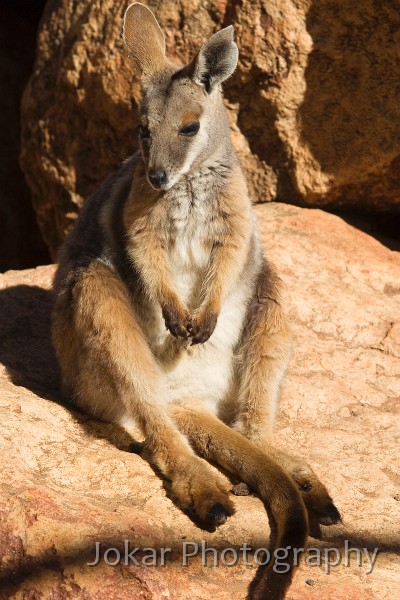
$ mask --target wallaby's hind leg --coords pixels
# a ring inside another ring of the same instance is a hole
[[[286,573],[275,572],[273,559],[266,569],[266,577],[262,578],[252,597],[253,600],[281,600],[290,584],[296,564],[293,558],[297,556],[295,549],[304,549],[307,540],[308,528],[306,510],[297,487],[286,472],[251,442],[236,431],[226,425],[212,414],[198,411],[193,404],[189,404],[171,407],[171,414],[181,432],[185,434],[196,451],[208,460],[215,462],[231,473],[239,477],[255,490],[261,497],[267,508],[271,526],[271,545],[275,548],[288,548],[289,554],[287,562],[290,567]]]
[[[241,433],[256,444],[271,458],[288,471],[300,489],[309,514],[310,533],[317,538],[320,534],[319,523],[329,525],[339,522],[340,515],[326,489],[309,465],[299,458],[276,449],[271,445],[274,420],[280,392],[280,385],[288,363],[290,352],[290,337],[285,318],[281,309],[279,293],[279,280],[266,262],[257,282],[257,292],[248,313],[239,355],[240,362],[239,405],[240,414],[236,426]],[[246,493],[246,488],[239,484],[236,488],[236,493]]]
[[[187,442],[168,415],[162,399],[161,373],[135,316],[124,286],[116,274],[100,261],[94,261],[75,274],[57,296],[53,318],[53,338],[63,371],[65,382],[72,391],[78,405],[93,416],[122,424],[134,419],[145,435],[148,454],[171,484],[171,492],[178,505],[185,510],[193,510],[201,520],[221,524],[234,510],[222,477],[213,473],[207,463],[195,455]]]
[[[238,399],[239,415],[235,426],[243,435],[257,444],[261,444],[266,440],[271,443],[274,424],[280,392],[281,382],[287,367],[290,355],[291,340],[286,321],[281,308],[279,290],[279,279],[269,264],[265,261],[259,275],[254,296],[248,311],[241,341],[238,350],[238,362],[239,382]]]

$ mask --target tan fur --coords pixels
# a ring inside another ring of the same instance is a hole
[[[128,8],[125,18],[125,43],[143,73],[144,97],[140,123],[149,128],[141,133],[141,152],[127,161],[85,204],[74,230],[61,251],[55,282],[55,306],[53,316],[53,338],[62,373],[64,391],[79,407],[98,418],[126,426],[139,425],[145,437],[146,454],[169,482],[172,496],[182,509],[192,511],[201,520],[220,526],[235,510],[220,476],[211,471],[204,459],[218,463],[257,492],[266,504],[272,527],[271,545],[304,547],[310,522],[312,532],[320,534],[319,524],[335,523],[340,516],[322,483],[306,463],[273,447],[271,438],[280,385],[290,355],[290,335],[284,314],[278,277],[263,256],[245,181],[229,139],[229,129],[219,85],[232,71],[238,58],[230,27],[217,33],[204,45],[190,66],[181,69],[166,60],[160,30],[150,10],[135,3]],[[276,574],[271,563],[255,590],[252,598],[276,600],[283,598],[293,576],[293,554],[288,574]],[[200,130],[189,138],[182,137],[179,127],[199,118]]]
[[[242,362],[239,395],[239,403],[241,407],[241,418],[235,425],[243,435],[259,445],[266,441],[271,443],[280,385],[289,360],[291,347],[291,337],[282,307],[279,289],[279,279],[270,265],[266,265],[259,275],[253,300],[248,310],[248,325],[243,334],[240,347],[241,356],[245,355],[247,360]]]
[[[153,13],[147,7],[136,2],[134,5],[129,6],[125,14],[124,23],[124,36],[125,40],[135,40],[134,44],[126,43],[131,55],[141,69],[144,76],[148,76],[160,70],[166,64],[165,49],[165,42],[163,34],[157,23],[155,25],[149,16]],[[130,11],[136,12],[134,18],[130,18]],[[148,43],[151,38],[151,44]]]
[[[200,113],[192,112],[185,112],[181,117],[181,124],[184,125],[198,120],[200,116]]]
[[[272,530],[275,534],[274,545],[278,547],[305,548],[307,521],[299,493],[291,483],[289,476],[260,450],[245,438],[213,416],[197,409],[191,402],[182,402],[181,406],[175,406],[171,413],[181,432],[185,434],[197,452],[208,460],[216,462],[229,472],[239,476],[255,489],[256,489],[268,508]],[[274,563],[270,563],[266,575],[266,580],[261,580],[252,598],[283,598],[293,576],[293,569],[277,578],[270,576]],[[288,563],[293,564],[293,553],[288,556]],[[291,506],[291,511],[281,510],[287,506]]]

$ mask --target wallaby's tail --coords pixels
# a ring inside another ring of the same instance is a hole
[[[186,435],[194,449],[207,460],[214,462],[238,477],[258,493],[266,506],[271,526],[271,546],[270,550],[271,560],[255,584],[248,600],[283,600],[293,578],[293,574],[299,560],[301,549],[304,550],[308,534],[308,525],[307,514],[303,501],[295,484],[285,471],[251,442],[210,414],[199,412],[190,408],[174,407],[172,415],[182,433]]]

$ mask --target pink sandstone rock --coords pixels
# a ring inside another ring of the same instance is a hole
[[[182,543],[205,543],[221,552],[227,548],[239,549],[245,542],[254,548],[267,546],[269,535],[267,518],[260,501],[254,497],[235,497],[237,513],[215,533],[201,531],[169,501],[159,478],[140,457],[125,452],[129,440],[123,433],[64,406],[59,399],[57,370],[49,343],[50,287],[54,266],[45,266],[33,270],[0,274],[0,439],[2,459],[0,473],[0,600],[164,600],[242,600],[256,572],[255,563],[213,566],[210,558],[204,567],[199,556],[182,566]],[[326,573],[326,567],[300,565],[287,600],[397,600],[400,581],[398,566],[400,503],[398,445],[400,436],[400,304],[400,255],[336,217],[320,211],[273,203],[256,207],[266,254],[275,262],[289,292],[289,310],[295,336],[294,353],[284,387],[275,443],[307,458],[328,486],[343,516],[343,524],[325,529],[323,541],[310,540],[310,546],[321,550],[337,548],[343,559],[345,539],[354,547],[380,550],[371,575],[365,555],[359,568],[353,554],[348,567],[343,564]],[[172,548],[164,567],[127,564],[88,566],[94,555],[96,541],[106,548],[123,549],[125,539],[134,547]]]

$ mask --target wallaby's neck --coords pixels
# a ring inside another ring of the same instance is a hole
[[[194,207],[198,202],[204,207],[204,203],[210,202],[213,206],[217,202],[219,193],[222,189],[230,184],[232,179],[239,177],[243,177],[238,160],[229,138],[210,153],[194,164],[188,172],[182,176],[175,186],[166,192],[168,198],[180,204],[187,204]]]
[[[226,179],[232,171],[237,169],[239,163],[228,133],[225,137],[219,139],[217,143],[210,148],[206,148],[205,150],[193,164],[186,176],[191,179],[204,176],[206,173],[217,180],[221,178]]]

